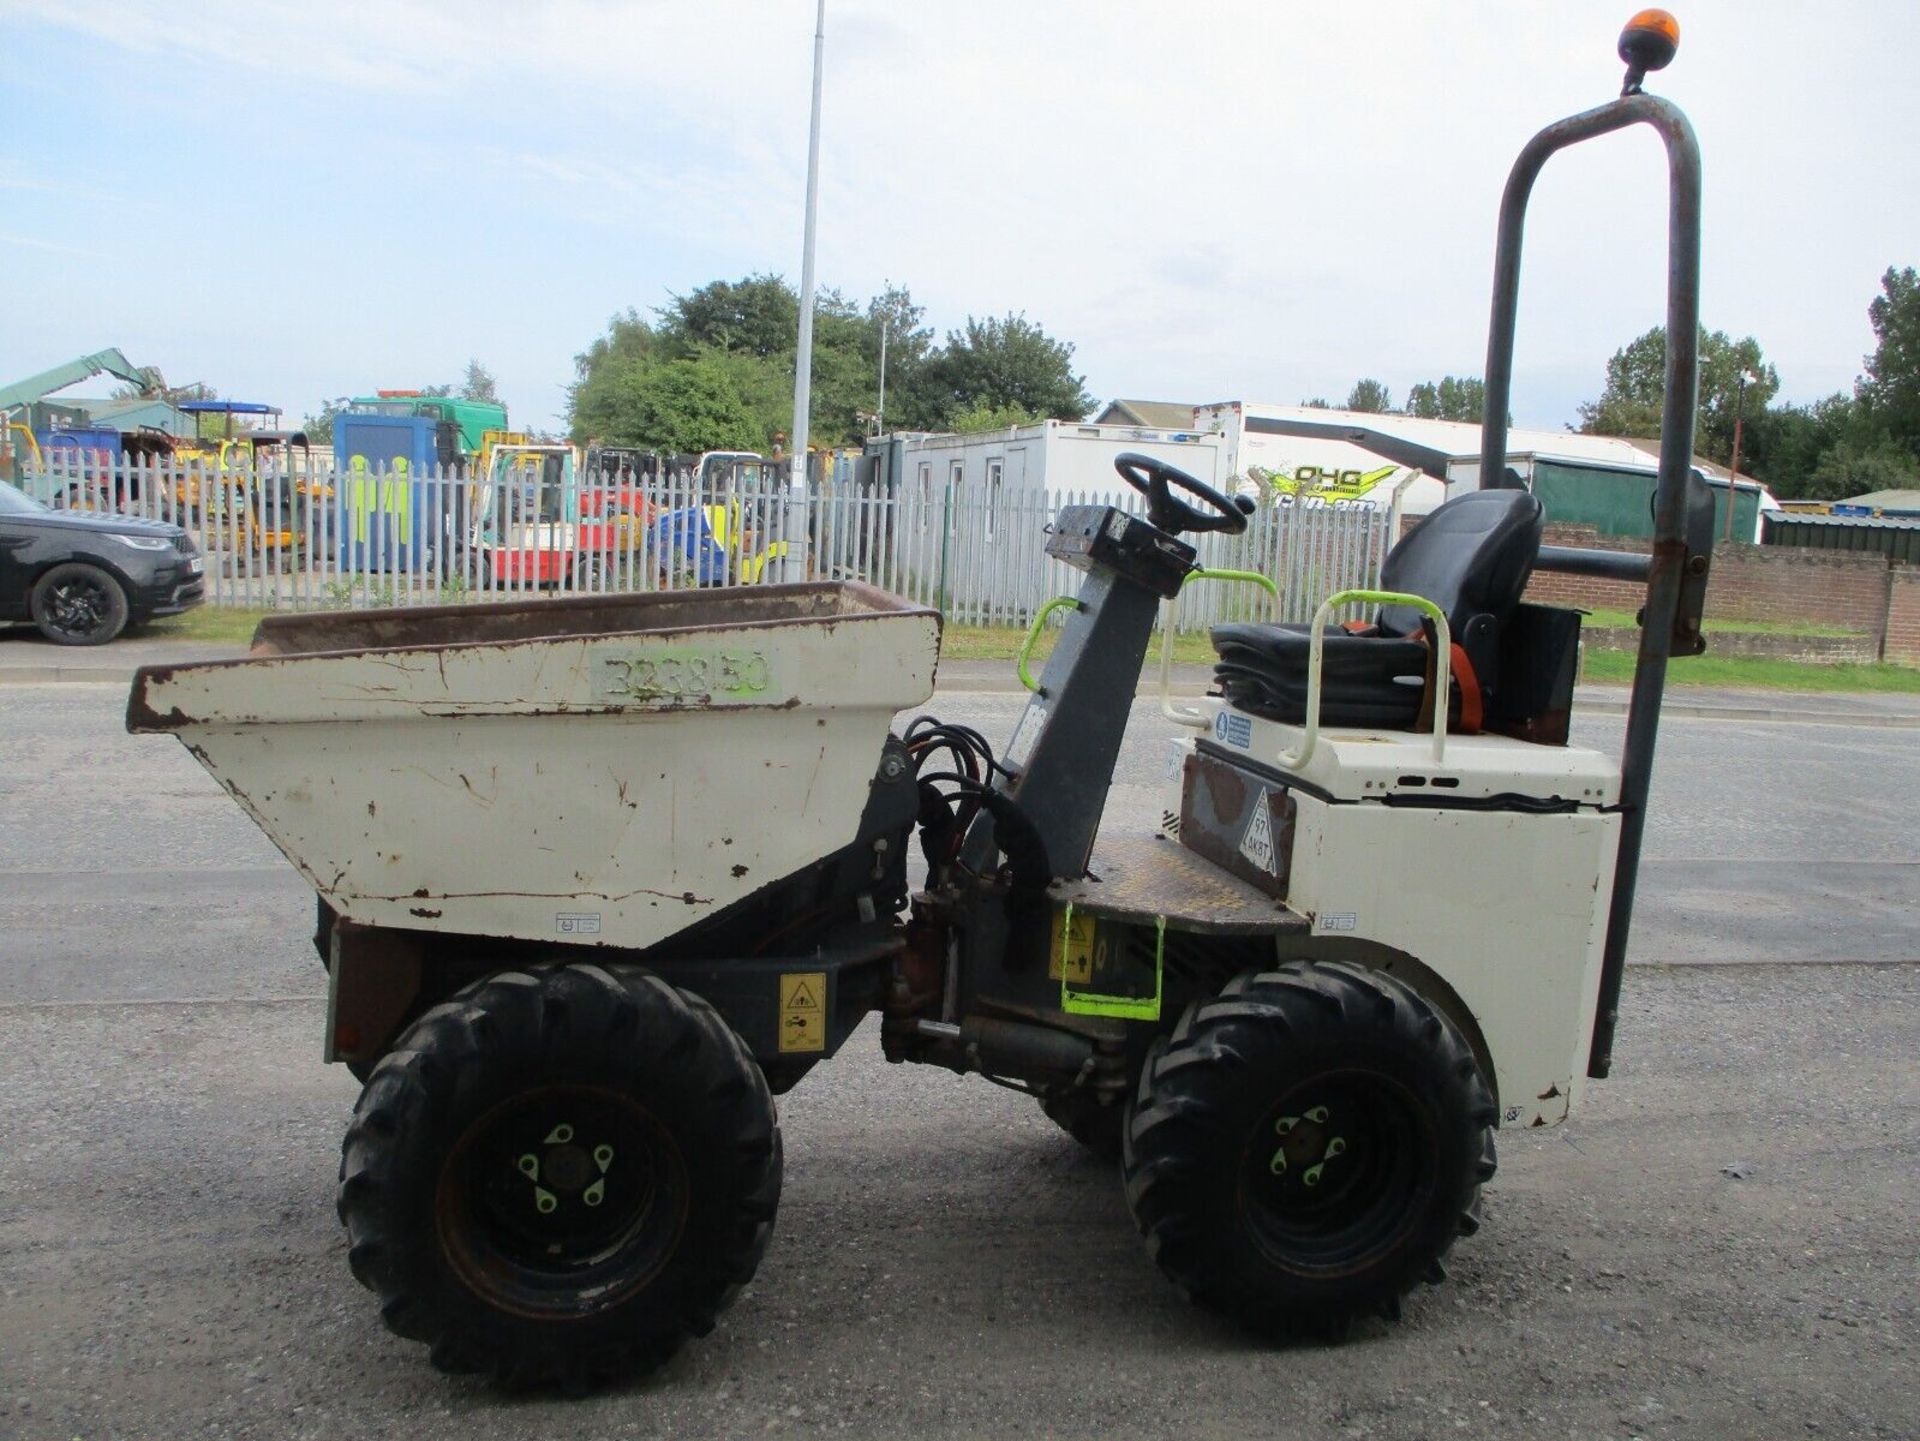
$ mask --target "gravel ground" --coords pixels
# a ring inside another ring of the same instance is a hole
[[[0,786],[0,1438],[270,1436],[769,1435],[1780,1437],[1920,1435],[1915,1213],[1920,1183],[1920,891],[1911,813],[1920,747],[1889,730],[1677,722],[1665,734],[1616,1070],[1563,1129],[1505,1136],[1484,1230],[1455,1251],[1450,1281],[1413,1299],[1403,1325],[1370,1327],[1341,1348],[1256,1344],[1187,1305],[1145,1258],[1110,1171],[1083,1154],[1021,1097],[937,1071],[885,1067],[870,1029],[783,1101],[789,1173],[777,1236],[757,1281],[716,1331],[647,1383],[580,1403],[507,1398],[431,1371],[420,1348],[390,1336],[347,1271],[331,1186],[354,1083],[316,1059],[323,1013],[306,890],[176,743],[122,734],[113,687],[20,685],[0,693],[11,759]],[[1136,821],[1156,814],[1163,725],[1137,707],[1109,812]],[[1004,736],[1018,699],[953,696],[933,709]],[[1617,722],[1596,721],[1582,737],[1615,746]]]
[[[312,1059],[322,1014],[316,1001],[13,1008],[0,1014],[0,1434],[26,1437],[678,1435],[1370,1436],[1913,1436],[1920,1428],[1914,1205],[1920,1162],[1920,967],[1827,966],[1642,970],[1629,989],[1620,1070],[1561,1131],[1506,1136],[1484,1230],[1456,1250],[1450,1280],[1414,1299],[1401,1326],[1368,1328],[1347,1345],[1273,1348],[1247,1340],[1184,1303],[1143,1255],[1112,1176],[1016,1096],[974,1081],[883,1063],[871,1029],[783,1101],[789,1175],[776,1240],[758,1279],[717,1330],[648,1383],[581,1402],[508,1399],[432,1372],[420,1348],[389,1336],[348,1274],[331,1204],[335,1147],[354,1095],[350,1080]]]

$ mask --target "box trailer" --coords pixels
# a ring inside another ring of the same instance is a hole
[[[966,434],[938,433],[906,436],[883,452],[894,488],[912,487],[923,497],[938,497],[948,485],[988,497],[1118,493],[1114,458],[1128,452],[1147,454],[1209,484],[1225,485],[1222,439],[1198,430],[1176,431],[1045,419],[1029,425]]]
[[[1196,428],[1220,437],[1229,489],[1275,494],[1283,503],[1338,509],[1388,510],[1397,498],[1402,514],[1426,515],[1446,499],[1445,460],[1458,446],[1454,436],[1441,448],[1396,436],[1357,422],[1387,422],[1403,418],[1354,415],[1311,407],[1272,406],[1243,401],[1226,401],[1196,407]],[[1455,429],[1478,431],[1477,427],[1450,426]]]

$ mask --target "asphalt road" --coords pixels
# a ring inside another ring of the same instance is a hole
[[[581,1403],[511,1400],[431,1372],[418,1348],[390,1337],[346,1269],[330,1191],[353,1082],[317,1061],[323,1006],[308,891],[175,741],[123,734],[116,687],[21,685],[0,689],[9,760],[0,793],[0,1437],[660,1435],[1911,1436],[1919,1434],[1920,934],[1919,746],[1909,731],[1676,720],[1665,731],[1615,1079],[1596,1085],[1573,1123],[1550,1133],[1505,1135],[1486,1228],[1458,1249],[1450,1281],[1413,1301],[1406,1322],[1338,1348],[1257,1346],[1186,1306],[1145,1259],[1111,1176],[1017,1097],[976,1081],[882,1063],[869,1033],[782,1102],[789,1171],[777,1238],[758,1280],[715,1332],[648,1384]],[[1157,814],[1165,723],[1138,707],[1109,811],[1113,823],[1147,825]],[[1020,702],[1011,696],[940,696],[933,709],[1003,738]],[[1617,746],[1618,721],[1585,724],[1581,739]]]

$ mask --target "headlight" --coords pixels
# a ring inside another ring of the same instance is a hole
[[[173,549],[173,541],[166,537],[153,537],[119,534],[113,538],[136,550],[154,552]]]

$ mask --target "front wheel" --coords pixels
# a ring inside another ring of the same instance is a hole
[[[131,608],[125,591],[114,577],[98,567],[79,562],[68,562],[51,567],[36,582],[30,596],[30,616],[43,635],[57,645],[86,646],[106,644],[121,634],[128,622]]]
[[[423,1015],[374,1069],[344,1142],[338,1203],[355,1276],[380,1297],[382,1316],[397,1334],[429,1344],[434,1365],[455,1372],[482,1371],[509,1385],[557,1384],[573,1393],[652,1370],[691,1336],[704,1335],[756,1269],[770,1238],[782,1177],[780,1138],[772,1098],[751,1055],[709,1004],[638,970],[575,965],[491,976]]]
[[[1398,1316],[1402,1296],[1422,1280],[1438,1280],[1450,1245],[1478,1227],[1480,1185],[1494,1174],[1494,1104],[1470,1049],[1452,1025],[1417,993],[1388,974],[1339,963],[1293,962],[1271,972],[1242,974],[1217,997],[1191,1005],[1173,1034],[1155,1043],[1129,1110],[1123,1157],[1127,1202],[1157,1262],[1194,1300],[1257,1330],[1342,1334],[1350,1322],[1365,1315]]]

